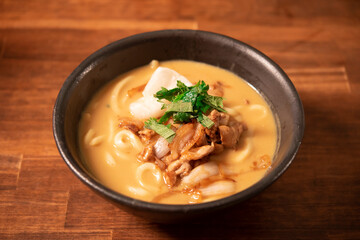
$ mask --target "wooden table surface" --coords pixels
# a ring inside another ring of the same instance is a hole
[[[197,0],[148,0],[142,1],[118,0],[78,0],[0,0],[0,239],[347,239],[360,239],[360,1],[306,0],[302,1],[270,0],[247,1]],[[288,170],[276,183],[254,198],[235,207],[232,211],[205,220],[173,225],[162,225],[148,222],[133,216],[115,207],[92,192],[73,175],[61,158],[54,143],[52,132],[52,109],[57,95],[65,79],[82,60],[97,49],[111,42],[137,33],[168,28],[200,29],[221,33],[248,43],[275,60],[287,73],[295,85],[303,102],[306,118],[306,129],[302,145],[296,158]]]

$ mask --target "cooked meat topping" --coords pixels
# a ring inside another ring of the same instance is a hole
[[[170,145],[171,151],[174,152],[181,153],[185,151],[190,148],[191,148],[192,144],[193,141],[191,141],[193,138],[195,134],[195,124],[191,123],[188,123],[177,129],[175,137],[173,141]]]
[[[195,144],[196,147],[202,146],[208,144],[207,139],[207,135],[205,133],[205,128],[203,132],[203,133],[199,138]]]
[[[189,174],[192,169],[191,164],[190,166],[189,162],[186,162],[182,164],[175,172],[176,175],[180,175],[180,177],[183,177]]]
[[[176,133],[175,137],[170,145],[170,155],[166,156],[165,161],[168,165],[169,164],[175,160],[178,159],[184,148],[187,149],[189,144],[195,133],[195,124],[191,123],[189,123],[182,126],[176,130]]]
[[[224,93],[223,83],[219,82],[219,81],[214,84],[210,85],[208,92],[209,96],[210,95],[216,96],[223,97]]]
[[[138,120],[126,118],[123,118],[119,120],[119,127],[125,129],[127,129],[135,133],[136,133],[142,129],[143,129],[144,125],[143,122],[142,122]]]
[[[155,131],[154,131],[150,129],[145,129],[147,128],[144,129],[140,131],[138,131],[138,134],[142,142],[147,143],[152,137],[156,135]]]
[[[162,161],[159,159],[155,157],[155,159],[154,163],[158,166],[161,171],[164,171],[166,168],[166,164]]]
[[[189,150],[180,156],[180,161],[186,162],[184,161],[196,160],[200,159],[210,154],[214,149],[214,144],[210,144],[212,145],[207,145],[200,147],[194,148]]]
[[[254,170],[265,169],[269,168],[271,165],[271,159],[269,155],[265,155],[261,156],[258,160],[259,161],[254,161],[253,164],[253,168]]]
[[[203,158],[211,153],[214,149],[214,145],[213,144],[211,145],[207,145],[200,147],[192,149],[191,149],[183,154],[181,155],[180,159],[177,160],[168,165],[168,169],[169,171],[173,171],[180,167],[183,163],[188,162],[192,160],[198,160]]]
[[[173,162],[168,166],[167,171],[170,172],[175,172],[176,177],[178,174],[182,177],[188,175],[188,174],[192,168],[189,162],[189,161],[202,159],[211,153],[214,149],[214,145],[213,144],[211,145],[207,145],[200,147],[191,149],[187,151],[183,154],[181,155],[180,159]]]
[[[239,122],[232,118],[229,114],[212,110],[208,116],[209,119],[215,123],[209,130],[196,121],[174,127],[174,125],[170,126],[176,133],[174,138],[170,144],[163,138],[156,134],[153,130],[143,129],[136,132],[146,145],[143,151],[138,155],[138,159],[142,162],[151,161],[155,163],[164,173],[164,179],[169,187],[175,186],[179,181],[178,180],[190,174],[193,169],[209,161],[209,155],[214,154],[218,154],[222,152],[227,148],[234,148],[238,143],[242,133],[246,128],[245,124]],[[134,123],[132,126],[136,126]],[[130,126],[130,124],[125,125]]]
[[[149,145],[145,146],[145,147],[142,152],[137,156],[138,160],[142,162],[146,162],[154,160],[155,156],[154,151],[154,143],[150,143]]]
[[[222,144],[215,143],[214,146],[214,152],[213,150],[212,154],[218,154],[222,152],[223,152],[224,148],[224,145]]]
[[[218,111],[217,110],[213,110],[208,116],[210,120],[211,120],[215,123],[214,124],[210,129],[205,129],[205,132],[208,137],[211,143],[212,142],[218,142],[220,139],[218,133],[218,129],[219,125],[220,115]]]
[[[193,136],[185,146],[182,150],[182,153],[188,150],[198,143],[199,143],[198,146],[202,146],[208,144],[205,142],[203,142],[205,138],[206,141],[205,131],[205,127],[200,124],[201,123],[196,123],[195,126],[195,131]],[[201,144],[202,143],[204,144]]]
[[[226,113],[221,112],[220,114],[219,121],[219,125],[228,125],[230,119],[230,115]]]
[[[166,185],[168,185],[170,187],[174,186],[176,184],[177,180],[177,174],[176,176],[175,172],[171,172],[165,171],[164,178]]]
[[[225,125],[219,127],[220,137],[221,135],[221,141],[225,148],[234,148],[238,142],[240,138],[240,136],[243,131],[243,125],[240,123],[236,121],[231,121],[229,124],[229,126],[225,126]]]
[[[205,163],[209,162],[209,157],[204,157],[204,158],[194,161],[192,161],[190,162],[192,166],[192,168],[194,168]],[[215,152],[215,149],[214,150]]]
[[[130,98],[131,97],[136,94],[141,93],[144,89],[146,85],[147,84],[144,84],[133,88],[129,90],[128,90],[127,94]]]

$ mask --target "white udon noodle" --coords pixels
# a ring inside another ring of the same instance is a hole
[[[96,136],[95,130],[93,129],[89,129],[87,133],[85,134],[84,139],[85,144],[89,146],[97,146],[101,144],[104,140],[105,139],[104,136]]]
[[[115,112],[116,116],[120,114],[119,102],[122,104],[124,104],[128,96],[128,95],[123,93],[124,90],[126,85],[133,77],[134,76],[128,76],[117,83],[113,90],[111,94],[111,98],[110,105],[111,109]],[[119,100],[119,96],[124,96],[120,102]]]
[[[263,119],[268,115],[268,111],[264,106],[257,104],[253,104],[249,106],[249,110],[253,111],[257,111],[261,113],[261,114],[258,115],[257,121],[259,121]]]
[[[132,152],[139,153],[143,150],[143,145],[140,140],[139,137],[129,130],[125,129],[123,129],[118,132],[115,135],[113,139],[113,145],[115,148],[115,152],[117,156],[121,159],[126,160],[130,160],[126,154],[123,153],[127,153]]]
[[[236,157],[234,161],[238,163],[244,161],[250,154],[253,150],[253,145],[252,141],[250,137],[250,135],[252,134],[248,133],[244,140],[244,144],[238,149],[239,153]]]
[[[154,163],[146,162],[137,167],[136,172],[136,178],[138,183],[141,187],[132,186],[128,186],[129,191],[136,195],[144,196],[152,192],[157,192],[159,191],[162,179],[162,175],[161,171]],[[128,157],[125,153],[133,152],[135,153],[139,153],[143,150],[143,145],[140,140],[139,137],[129,130],[125,129],[122,129],[114,135],[113,140],[114,146],[116,146],[116,154],[120,159],[133,160]],[[157,185],[150,184],[143,180],[143,175],[147,172],[153,176]]]
[[[238,121],[242,121],[242,117],[240,112],[246,108],[247,111],[256,111],[260,113],[256,115],[258,116],[255,122],[258,122],[265,118],[269,113],[267,109],[263,106],[258,104],[251,104],[247,105],[238,105],[232,108],[225,108],[226,111]],[[245,136],[243,136],[243,142],[238,150],[240,152],[234,160],[238,163],[243,161],[250,155],[253,150],[253,144],[251,138],[253,134],[253,130],[249,128]]]
[[[219,180],[221,181],[217,181],[205,187],[201,188],[200,189],[201,192],[203,197],[209,197],[217,195],[222,195],[234,193],[236,189],[235,182],[227,180]]]
[[[136,136],[132,131],[125,129],[121,129],[114,137],[114,143],[118,149],[119,149],[125,152],[130,152],[136,150],[134,151],[139,152],[142,150],[143,146],[138,136]]]
[[[132,193],[136,195],[143,196],[145,196],[149,194],[149,192],[144,189],[140,187],[138,187],[128,186],[128,190]]]
[[[191,187],[196,185],[202,181],[211,177],[219,174],[219,168],[217,164],[213,162],[209,162],[205,163],[198,166],[191,171],[188,176],[183,177],[182,182],[184,184]]]
[[[105,158],[106,162],[109,166],[114,167],[116,166],[116,163],[114,158],[111,153],[107,152],[105,154]]]
[[[243,120],[241,115],[238,111],[233,108],[224,107],[224,108],[227,112],[230,115],[236,120],[240,122]]]
[[[89,129],[84,136],[84,143],[89,146],[90,146],[90,143],[92,139],[93,139],[95,134],[95,130],[93,129]]]
[[[232,114],[236,120],[240,121],[242,120],[240,112],[242,110],[247,108],[248,111],[252,111],[252,112],[256,111],[258,112],[256,122],[262,120],[269,114],[268,111],[265,106],[263,106],[259,104],[251,104],[247,105],[238,105],[232,108],[225,108],[231,116]]]
[[[162,174],[161,170],[153,163],[147,162],[142,164],[137,168],[136,173],[136,177],[140,185],[145,189],[152,192],[157,192],[160,190],[160,186],[162,178]],[[147,183],[144,181],[143,180],[143,175],[144,175],[146,171],[148,171],[150,172],[152,176],[154,176],[157,186],[152,185]]]
[[[234,160],[235,163],[238,163],[243,161],[249,156],[253,149],[253,144],[251,140],[252,132],[251,128],[250,130],[249,128],[245,136],[243,134],[243,138],[242,140],[243,142],[239,149],[238,148],[239,153]],[[244,106],[242,105],[238,105],[232,108],[225,108],[225,109],[228,113],[229,114],[238,121],[242,121],[242,117],[240,111]]]

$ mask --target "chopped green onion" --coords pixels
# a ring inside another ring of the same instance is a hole
[[[156,119],[155,118],[151,118],[145,122],[145,127],[153,130],[168,141],[170,143],[173,139],[175,137],[175,133],[173,130],[162,124],[158,123]]]
[[[166,113],[167,112],[193,112],[193,106],[190,102],[186,102],[178,101],[180,102],[176,102],[170,103],[167,107]]]
[[[209,118],[205,115],[199,114],[198,118],[197,119],[203,126],[209,129],[214,125],[214,122]]]

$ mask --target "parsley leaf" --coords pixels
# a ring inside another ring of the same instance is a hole
[[[226,112],[223,108],[223,98],[221,97],[216,96],[206,95],[204,100],[203,100],[206,104],[215,109],[221,112]]]
[[[176,88],[169,90],[163,87],[155,94],[154,93],[154,97],[158,98],[159,100],[164,99],[165,99],[172,102],[173,100],[177,95],[180,90],[179,88]]]
[[[189,89],[183,82],[179,81],[177,81],[177,86],[181,92],[185,92],[189,90]]]
[[[175,121],[177,123],[183,123],[190,122],[191,118],[191,114],[190,113],[182,112],[178,112],[173,115],[174,122]]]

